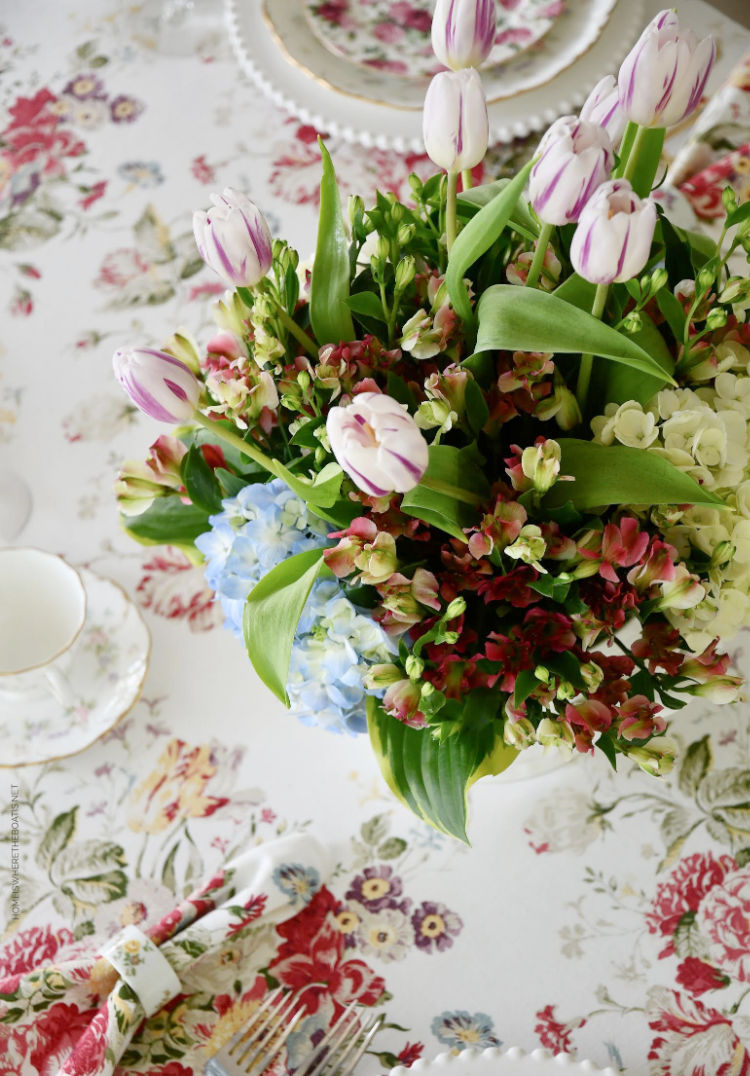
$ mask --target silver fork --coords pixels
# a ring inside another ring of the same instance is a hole
[[[285,995],[281,987],[270,993],[242,1030],[213,1058],[208,1061],[205,1068],[205,1076],[258,1076],[278,1060],[285,1048],[289,1037],[306,1014],[306,1008],[302,999],[303,990]],[[363,1020],[356,1004],[352,1003],[331,1026],[295,1071],[295,1076],[350,1076],[362,1056],[384,1021],[383,1014]]]

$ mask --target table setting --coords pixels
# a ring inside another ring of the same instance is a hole
[[[382,1074],[713,1076],[750,1073],[750,640],[750,329],[750,30],[700,0],[663,12],[652,0],[442,1],[190,0],[132,5],[34,2],[0,15],[0,252],[5,316],[0,331],[0,761],[3,779],[0,1076]]]

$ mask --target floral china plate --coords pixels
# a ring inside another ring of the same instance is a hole
[[[305,0],[305,9],[311,28],[327,49],[350,62],[413,78],[428,78],[443,68],[432,52],[430,37],[434,0],[378,0],[365,4],[357,0]],[[484,67],[502,64],[525,50],[532,48],[547,32],[566,7],[564,0],[518,0],[514,3],[504,0],[496,0],[497,16],[497,33],[494,47]]]
[[[87,593],[87,619],[73,648],[66,675],[74,695],[73,705],[64,706],[49,695],[22,699],[0,695],[0,767],[15,767],[53,760],[78,753],[109,731],[138,701],[146,675],[150,651],[149,632],[138,610],[118,584],[82,567],[80,573]]]
[[[538,1049],[529,1054],[517,1047],[504,1049],[494,1047],[483,1050],[467,1049],[457,1054],[443,1053],[431,1061],[419,1059],[408,1070],[401,1065],[391,1070],[393,1076],[418,1076],[564,1076],[616,1076],[614,1068],[601,1069],[589,1061],[575,1061],[567,1054],[552,1055],[549,1051]]]
[[[298,0],[225,0],[230,39],[241,68],[269,99],[304,122],[349,142],[402,152],[424,152],[421,134],[425,81],[352,62],[334,53],[311,31],[305,8]],[[644,0],[580,0],[566,7],[537,44],[503,64],[481,71],[488,100],[491,142],[507,142],[543,129],[558,116],[576,110],[599,79],[611,71],[623,59],[640,29]]]

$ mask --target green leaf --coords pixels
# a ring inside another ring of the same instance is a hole
[[[478,510],[474,505],[467,503],[454,493],[465,493],[483,498],[489,496],[489,485],[483,471],[484,462],[474,443],[460,449],[447,445],[430,446],[428,465],[423,481],[404,495],[401,505],[402,512],[429,523],[466,543],[464,528],[472,525],[477,520]],[[425,478],[443,487],[439,490],[424,485]]]
[[[368,724],[372,746],[384,777],[394,795],[417,815],[439,830],[468,843],[466,830],[467,808],[467,791],[495,746],[493,729],[490,725],[472,734],[458,733],[439,743],[428,731],[411,728],[384,712],[376,699],[369,697],[367,701]],[[517,752],[501,742],[508,765],[517,757]]]
[[[259,677],[288,708],[289,702],[286,688],[292,644],[299,619],[313,584],[325,566],[322,549],[312,549],[295,555],[282,562],[264,576],[251,592],[245,605],[243,619],[243,632],[248,654]]]
[[[472,310],[463,280],[465,273],[492,245],[506,227],[526,183],[533,161],[529,161],[520,172],[485,205],[460,232],[453,244],[446,273],[446,283],[452,306],[458,315],[465,321],[471,321],[473,317]]]
[[[678,922],[673,935],[673,942],[676,955],[683,959],[688,957],[707,958],[710,953],[710,941],[701,931],[696,921],[696,910],[689,910],[683,914]]]
[[[648,505],[671,504],[695,504],[713,507],[724,507],[724,502],[713,494],[699,486],[693,479],[676,468],[664,458],[648,451],[619,445],[603,446],[596,443],[574,439],[560,438],[559,443],[562,451],[561,474],[574,476],[575,482],[557,482],[544,498],[545,505],[558,506],[570,501],[576,508],[589,509],[614,504]]]
[[[377,857],[382,860],[393,859],[397,858],[405,852],[407,847],[407,842],[402,838],[394,837],[390,837],[383,842],[377,849]]]
[[[212,469],[207,463],[201,450],[198,446],[192,445],[184,458],[181,467],[181,472],[188,496],[195,506],[211,514],[221,511],[221,489]]]
[[[701,783],[698,796],[700,806],[711,814],[713,820],[728,828],[733,835],[750,833],[750,771],[734,768],[709,772]]]
[[[362,291],[351,295],[346,299],[346,303],[350,310],[357,314],[385,323],[387,319],[384,313],[382,303],[379,297],[370,291]]]
[[[360,834],[364,842],[369,845],[377,845],[387,837],[389,826],[388,817],[383,814],[378,814],[363,823],[360,828]]]
[[[727,215],[726,222],[726,228],[742,223],[750,218],[750,201],[747,201],[736,208],[734,211]]]
[[[471,188],[458,194],[457,203],[459,211],[466,208],[472,215],[495,198],[511,181],[509,177],[504,177],[486,184]],[[523,198],[519,198],[508,220],[512,228],[525,238],[532,242],[539,236],[539,224],[529,211]]]
[[[224,468],[216,468],[214,473],[220,484],[220,487],[226,497],[234,497],[248,484],[247,480]]]
[[[536,580],[530,583],[531,588],[558,603],[564,603],[567,597],[572,581],[560,579],[553,575],[546,574],[541,576]]]
[[[466,415],[469,425],[476,436],[481,431],[489,417],[489,408],[485,396],[476,380],[472,377],[467,379],[465,395]]]
[[[514,690],[513,705],[517,710],[529,696],[539,686],[539,681],[536,677],[533,670],[521,670],[516,679]]]
[[[571,304],[587,312],[591,311],[596,293],[597,286],[581,277],[577,273],[573,273],[554,290],[553,294]]]
[[[61,886],[61,892],[70,898],[76,907],[84,906],[93,907],[125,896],[127,892],[128,880],[124,872],[120,870],[113,870],[94,876],[69,880]]]
[[[125,849],[113,842],[93,838],[82,841],[70,843],[60,852],[55,862],[55,875],[64,881],[100,875],[110,870],[116,870],[126,865]]]
[[[76,806],[67,811],[62,813],[55,817],[45,833],[38,847],[36,854],[36,861],[43,870],[48,872],[57,857],[72,839],[76,829],[78,807]]]
[[[581,354],[589,352],[652,375],[663,385],[673,380],[652,357],[632,340],[585,311],[551,293],[536,289],[501,284],[490,287],[482,296],[478,305],[479,324],[476,351],[510,350]]]
[[[606,398],[608,402],[622,403],[632,399],[645,405],[660,389],[664,383],[663,374],[656,378],[619,363],[609,367],[606,382]],[[674,366],[672,357],[663,337],[646,311],[641,311],[642,326],[636,333],[630,334],[630,338],[654,359],[668,376],[672,376]]]
[[[350,281],[348,239],[342,212],[336,176],[330,156],[323,140],[318,137],[322,160],[322,175],[320,187],[320,205],[317,243],[310,288],[310,320],[318,345],[354,340],[355,332],[347,302]]]
[[[703,779],[712,767],[712,754],[709,737],[707,734],[701,740],[691,743],[682,756],[679,771],[678,783],[681,791],[688,796],[694,796]]]
[[[674,294],[667,288],[663,288],[656,294],[656,301],[660,311],[665,318],[676,340],[680,343],[683,338],[686,316],[681,304]]]
[[[167,544],[192,547],[195,539],[210,529],[207,511],[194,505],[184,504],[176,494],[157,499],[146,511],[137,516],[122,517],[125,531],[142,544]]]

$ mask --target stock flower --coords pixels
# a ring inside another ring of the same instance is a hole
[[[620,102],[627,117],[634,122],[647,127],[668,127],[681,121],[693,112],[702,97],[715,57],[716,49],[714,40],[710,35],[699,42],[691,31],[680,31],[678,17],[674,10],[664,10],[657,15],[645,29],[631,51],[621,65],[618,81]]]
[[[449,172],[456,172],[473,168],[483,159],[488,146],[489,128],[486,99],[480,76],[474,67],[456,71],[441,72],[433,77],[425,97],[423,116],[423,138],[426,152],[435,165]]]
[[[333,407],[329,410],[326,426],[333,454],[343,469],[363,492],[379,497],[394,492],[404,493],[416,486],[421,479],[428,463],[428,447],[425,439],[404,405],[383,393],[365,392],[357,395],[351,404],[341,407]]]
[[[587,280],[596,284],[607,284],[629,280],[642,270],[649,257],[656,221],[656,205],[651,199],[641,199],[633,190],[628,180],[618,179],[601,183],[581,212],[570,250],[571,261],[576,271]]]
[[[452,69],[479,67],[487,58],[493,46],[497,21],[495,0],[437,0],[432,21],[431,39],[433,51],[442,64]]]
[[[538,158],[529,176],[529,199],[537,215],[548,224],[561,225],[576,221],[594,192],[609,176],[614,160],[611,138],[602,126],[571,116],[563,116],[552,124],[540,142],[537,152]]]
[[[113,357],[113,365],[116,378],[136,406],[147,415],[155,420],[172,424],[189,421],[195,413],[200,398],[200,384],[192,372],[183,362],[160,350],[143,348],[117,350]]]
[[[269,228],[260,210],[246,195],[231,188],[226,188],[221,196],[212,194],[213,207],[206,211],[195,211],[193,219],[193,228],[197,247],[201,257],[229,287],[253,287],[264,277],[272,262],[272,243]]]
[[[620,104],[617,83],[613,75],[607,75],[596,85],[587,98],[579,113],[580,119],[602,126],[609,135],[614,149],[620,144],[627,120]]]

